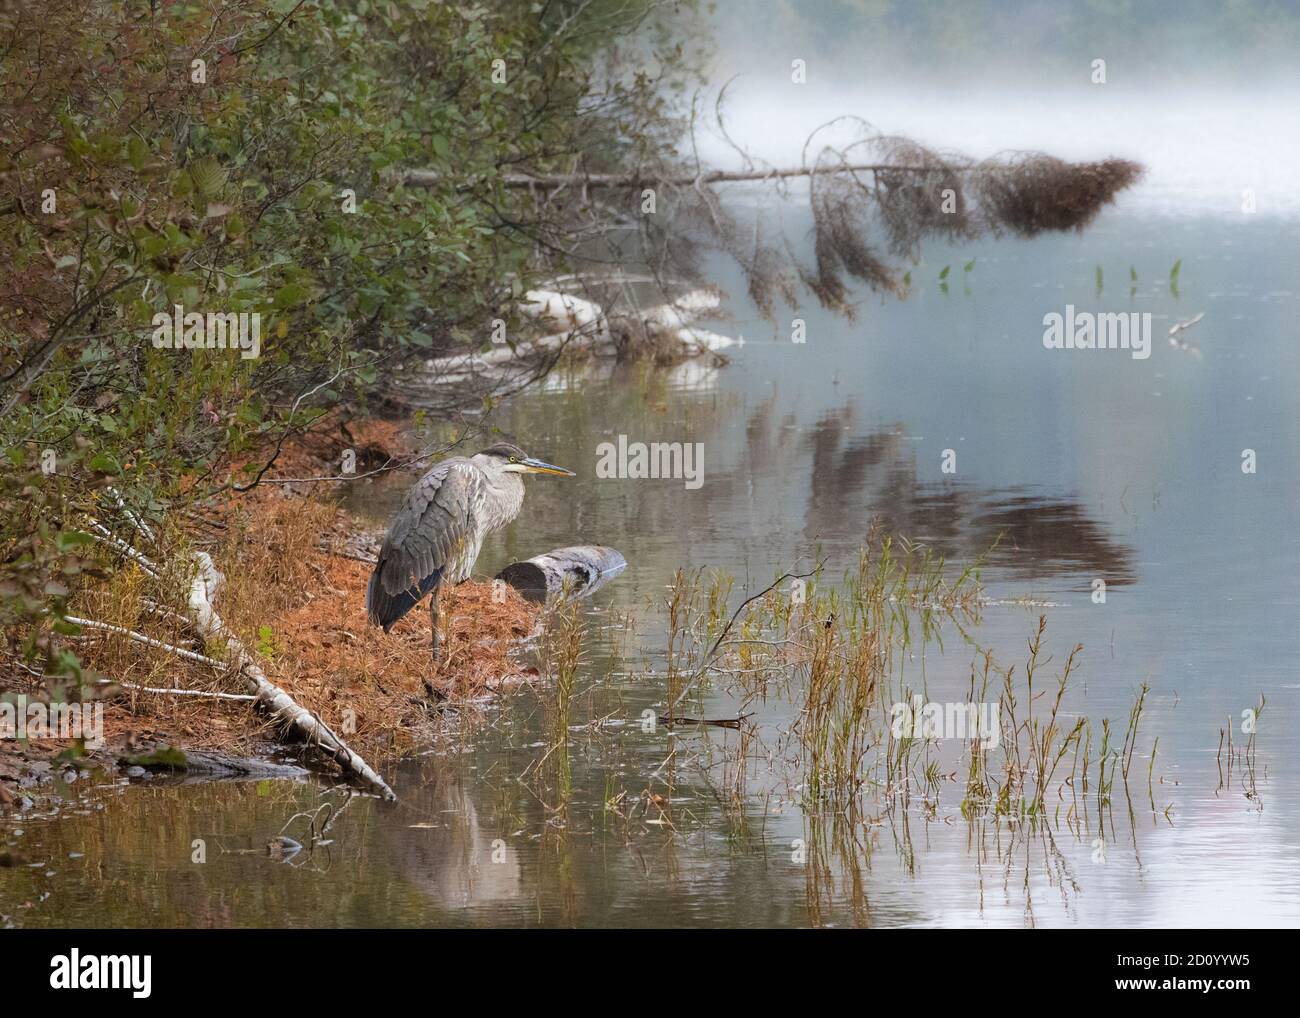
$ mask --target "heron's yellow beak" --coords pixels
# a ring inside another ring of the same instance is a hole
[[[562,476],[576,476],[574,472],[561,467],[532,458],[528,458],[519,464],[525,468],[524,472],[538,474],[544,474]]]

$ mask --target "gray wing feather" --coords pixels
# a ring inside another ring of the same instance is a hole
[[[389,530],[367,587],[366,604],[369,619],[387,632],[430,590],[435,591],[450,562],[457,556],[465,542],[473,538],[482,504],[484,479],[478,468],[461,457],[436,465],[413,486]]]
[[[415,485],[395,519],[381,549],[377,568],[382,589],[390,595],[409,589],[436,571],[446,567],[475,529],[475,517],[482,501],[483,476],[475,466],[463,460],[450,460],[436,466]]]

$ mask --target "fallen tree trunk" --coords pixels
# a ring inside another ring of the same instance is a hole
[[[189,617],[202,639],[224,642],[225,652],[220,659],[181,648],[119,626],[68,615],[66,621],[88,628],[114,633],[185,659],[220,669],[231,667],[239,673],[247,685],[249,698],[285,729],[295,731],[332,758],[347,774],[357,777],[387,801],[396,801],[396,795],[383,779],[315,714],[300,705],[285,691],[267,678],[252,655],[235,635],[228,630],[212,605],[224,578],[205,552],[195,552],[193,559],[195,571],[188,597]],[[160,575],[159,567],[146,556],[127,545],[97,522],[94,526],[114,545],[129,549],[131,559],[152,575]],[[233,695],[199,691],[148,688],[149,692],[237,698]],[[153,536],[146,528],[143,533]]]
[[[577,598],[587,596],[623,571],[628,566],[624,556],[614,549],[605,546],[581,545],[560,548],[508,566],[498,573],[496,579],[506,583],[520,592],[528,601],[540,602],[561,597]]]
[[[695,175],[662,176],[653,174],[503,174],[498,178],[504,186],[518,188],[534,187],[545,188],[578,186],[597,187],[632,187],[657,184],[683,187],[729,182],[760,181],[806,177],[816,174],[879,172],[937,173],[935,166],[876,163],[834,165],[816,168],[810,167],[771,168],[766,170],[716,171]],[[428,169],[407,170],[402,180],[409,186],[420,187],[435,186],[445,178],[439,171]],[[957,167],[957,171],[970,170],[975,167]]]
[[[382,778],[317,716],[295,702],[290,695],[267,678],[246,648],[225,626],[213,606],[213,600],[224,579],[205,552],[194,552],[195,576],[191,586],[188,602],[191,615],[200,634],[206,639],[225,640],[227,662],[238,668],[257,704],[269,713],[272,719],[287,729],[294,730],[333,759],[344,771],[358,777],[388,801],[396,801],[396,795]]]
[[[663,344],[673,353],[689,358],[722,351],[737,344],[737,340],[689,324],[696,317],[717,310],[722,303],[717,293],[705,288],[687,293],[673,301],[638,312],[607,313],[601,305],[576,295],[548,290],[529,290],[519,306],[520,313],[542,324],[562,330],[511,346],[503,343],[488,351],[450,355],[426,360],[423,369],[434,376],[438,384],[459,383],[475,377],[497,378],[513,366],[538,356],[550,355],[562,348],[597,355],[616,355],[621,347],[634,343],[639,335],[654,344]]]
[[[800,288],[814,296],[822,306],[851,319],[856,311],[854,288],[861,283],[876,291],[902,293],[904,272],[894,259],[919,260],[921,241],[930,236],[960,242],[1008,232],[1026,239],[1050,231],[1080,230],[1144,174],[1142,165],[1119,158],[1073,163],[1037,152],[1007,152],[983,160],[932,150],[903,137],[882,135],[857,118],[834,118],[858,124],[858,138],[839,148],[825,144],[810,166],[807,158],[819,129],[805,141],[803,162],[795,167],[757,167],[689,173],[675,167],[616,173],[511,173],[472,180],[460,186],[470,190],[488,185],[529,190],[535,203],[570,205],[605,230],[629,230],[641,238],[636,259],[687,278],[698,278],[698,248],[725,251],[743,271],[750,295],[765,320],[775,321],[777,302],[797,309]],[[812,264],[794,253],[783,225],[777,229],[778,242],[765,240],[763,204],[738,215],[718,194],[719,186],[734,182],[767,183],[782,202],[788,198],[786,181],[805,179],[813,225]],[[638,217],[630,207],[638,191],[664,189],[668,215],[661,225],[652,226],[655,201]],[[457,186],[438,171],[413,168],[397,178],[413,186]],[[624,209],[608,208],[609,193],[624,195]],[[603,188],[607,197],[594,199],[590,192]]]

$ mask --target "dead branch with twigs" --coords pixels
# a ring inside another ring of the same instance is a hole
[[[773,319],[778,301],[797,309],[801,290],[835,313],[853,317],[852,286],[863,283],[872,291],[902,292],[898,260],[917,261],[923,239],[962,241],[1006,234],[1028,239],[1044,232],[1083,229],[1121,191],[1138,181],[1144,168],[1120,158],[1074,164],[1043,153],[1013,152],[979,160],[957,153],[935,151],[906,137],[883,135],[859,117],[838,117],[811,132],[798,166],[762,165],[727,135],[722,108],[725,85],[715,107],[716,125],[744,163],[739,170],[706,169],[695,156],[693,168],[671,160],[619,173],[589,171],[510,173],[500,178],[505,187],[529,190],[540,212],[559,214],[638,238],[638,256],[656,280],[675,278],[701,283],[700,254],[707,249],[725,252],[743,269],[750,298],[766,318]],[[812,263],[793,252],[783,229],[772,230],[761,207],[741,215],[718,192],[718,185],[753,184],[769,186],[779,198],[789,198],[793,181],[806,181],[813,226]],[[847,144],[815,146],[822,131],[847,124],[857,125],[857,137]],[[400,178],[406,186],[431,187],[441,179],[437,170],[411,169]],[[654,214],[644,214],[645,195],[653,195]],[[610,239],[610,255],[629,253]],[[699,126],[692,117],[692,142]]]

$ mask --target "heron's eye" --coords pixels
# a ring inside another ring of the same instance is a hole
[[[518,461],[518,460],[516,456],[511,455],[509,458],[510,463],[514,463]]]

